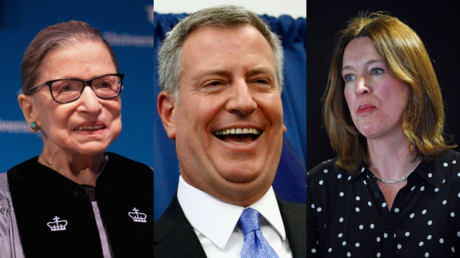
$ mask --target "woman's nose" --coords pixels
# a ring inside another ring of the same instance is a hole
[[[85,86],[85,87],[79,99],[79,101],[82,103],[80,104],[84,110],[85,111],[89,113],[96,113],[100,112],[101,108],[101,105],[100,100],[96,95],[96,93],[92,90],[91,86]]]
[[[369,94],[371,93],[371,89],[369,84],[370,82],[366,78],[362,77],[357,79],[356,89],[356,94],[359,95],[365,94]]]

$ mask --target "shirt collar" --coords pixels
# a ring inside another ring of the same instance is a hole
[[[429,161],[425,162],[423,161],[417,168],[414,172],[418,174],[422,178],[429,183],[436,187],[440,187],[445,179],[448,172],[452,170],[457,161],[455,159],[455,151],[451,151],[446,155],[444,155],[439,158],[433,159]]]
[[[177,197],[186,217],[194,229],[200,232],[218,247],[224,249],[245,207],[239,206],[224,202],[190,185],[180,176]],[[266,194],[255,203],[249,206],[259,212],[275,229],[283,240],[287,239],[284,226],[277,201],[272,187],[270,187]]]
[[[366,175],[365,171],[369,169],[361,164],[360,164],[355,172],[351,173],[346,173],[346,172],[341,176],[345,176],[349,184],[351,183],[358,178],[362,176]]]

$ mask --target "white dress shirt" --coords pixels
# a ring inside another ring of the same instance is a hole
[[[190,185],[180,176],[177,197],[186,217],[192,226],[208,258],[232,258],[241,257],[241,251],[244,241],[244,232],[236,225],[245,207],[239,206],[224,202]],[[266,194],[259,200],[255,203],[249,206],[261,213],[260,228],[264,237],[280,258],[292,258],[292,254],[286,234],[279,208],[273,189],[270,187]]]

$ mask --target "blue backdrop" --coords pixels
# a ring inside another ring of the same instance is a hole
[[[284,122],[289,131],[285,135],[281,160],[273,186],[276,193],[284,199],[299,202],[306,202],[306,70],[306,18],[293,19],[287,15],[276,18],[264,15],[262,17],[270,26],[274,32],[281,36],[285,53],[285,87],[282,94],[282,98],[284,110]],[[173,141],[169,140],[163,128],[159,115],[155,111],[154,118],[154,164],[155,168],[154,179],[154,215],[156,220],[162,214],[169,204],[177,188],[179,175],[177,158]],[[154,55],[156,56],[166,33],[188,14],[162,14],[154,13]],[[155,81],[154,93],[156,97],[160,91],[158,84],[158,76],[155,72]],[[155,57],[154,66],[156,71],[158,65]]]
[[[0,96],[0,172],[4,172],[8,169],[17,164],[40,154],[44,145],[39,134],[30,132],[17,102],[17,97],[21,89],[21,82],[20,71],[23,54],[33,37],[42,29],[48,26],[73,19],[87,22],[93,27],[99,29],[104,38],[111,44],[117,57],[120,72],[125,74],[124,89],[121,95],[122,101],[122,119],[123,127],[119,138],[107,149],[153,167],[153,114],[156,104],[152,85],[153,79],[153,37],[152,33],[153,15],[153,0],[114,1],[104,0],[93,1],[89,0],[69,1],[43,1],[26,0],[0,1],[0,77],[2,86]]]

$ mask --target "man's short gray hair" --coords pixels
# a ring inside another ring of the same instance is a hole
[[[279,87],[281,92],[283,85],[283,51],[279,37],[271,31],[269,26],[255,13],[244,8],[230,5],[225,5],[214,7],[201,10],[187,17],[177,24],[171,31],[166,34],[166,37],[158,54],[159,70],[159,82],[161,90],[168,92],[176,102],[179,98],[179,91],[180,77],[182,70],[181,59],[182,61],[182,48],[185,41],[190,34],[195,30],[201,27],[208,26],[221,26],[229,28],[241,27],[249,24],[255,27],[261,33],[271,46],[275,58],[276,72]]]

